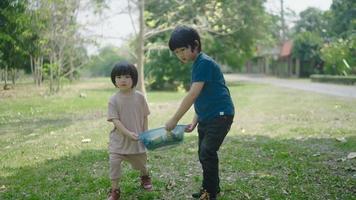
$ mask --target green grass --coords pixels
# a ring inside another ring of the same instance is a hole
[[[219,152],[220,158],[221,185],[223,192],[219,199],[225,200],[242,199],[354,199],[356,188],[356,159],[345,159],[350,152],[356,152],[356,100],[311,93],[259,84],[233,83],[230,87],[237,113],[232,128]],[[108,78],[85,80],[64,86],[60,93],[50,96],[46,94],[46,89],[33,87],[29,84],[21,83],[13,90],[0,92],[0,199],[69,199],[105,199],[110,183],[108,175],[108,155],[107,150],[108,134],[113,125],[106,121],[106,109],[108,99],[115,91]],[[128,164],[124,164],[121,185],[124,199],[190,199],[190,194],[198,190],[201,180],[201,170],[197,155],[197,136],[195,132],[186,135],[184,144],[169,149],[149,152],[149,165],[154,185],[154,191],[149,193],[139,188],[138,172],[132,170]],[[174,112],[185,93],[179,92],[148,92],[148,98],[151,111],[148,127],[153,128],[163,125],[170,115]],[[191,119],[193,113],[191,109],[180,123],[188,123]],[[90,143],[82,143],[82,139],[91,138]],[[337,138],[345,137],[346,142],[339,142]],[[85,94],[86,98],[81,98],[79,94]]]

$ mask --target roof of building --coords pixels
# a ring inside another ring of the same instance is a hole
[[[280,53],[280,57],[286,57],[290,55],[291,55],[292,51],[293,44],[292,40],[291,40],[284,42],[282,45]]]

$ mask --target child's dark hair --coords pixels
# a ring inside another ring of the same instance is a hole
[[[194,29],[190,27],[184,26],[177,26],[173,31],[171,34],[171,36],[169,42],[169,47],[171,51],[173,51],[178,48],[190,46],[192,50],[196,48],[197,47],[199,53],[201,50],[201,46],[200,37],[197,31]],[[197,40],[198,42],[198,43],[196,42]]]
[[[129,63],[125,61],[120,61],[122,62],[116,63],[111,72],[111,79],[112,83],[116,86],[115,81],[115,77],[117,76],[126,75],[130,75],[132,79],[132,88],[133,88],[137,85],[138,77],[138,73],[136,67],[132,64]]]

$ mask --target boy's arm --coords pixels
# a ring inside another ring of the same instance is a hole
[[[189,109],[191,107],[195,100],[199,95],[204,85],[204,82],[194,82],[191,87],[188,93],[183,99],[178,109],[171,119],[166,122],[165,127],[167,131],[174,129],[178,122],[182,117]]]
[[[112,119],[111,121],[112,121],[116,129],[118,129],[119,132],[129,137],[134,140],[138,140],[138,136],[137,133],[131,132],[133,131],[130,131],[122,124],[120,120],[116,119]]]

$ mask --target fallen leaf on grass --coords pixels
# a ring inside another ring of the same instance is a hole
[[[337,109],[341,107],[341,106],[336,104],[335,106],[334,104],[334,109]]]
[[[316,157],[320,156],[320,153],[316,153],[311,156]]]
[[[348,159],[352,159],[356,158],[356,152],[352,152],[350,153],[349,153],[347,157]]]
[[[91,139],[89,138],[85,139],[82,139],[81,142],[83,143],[87,143],[91,142]]]
[[[82,98],[86,98],[87,97],[86,93],[80,93],[79,97]]]
[[[4,192],[6,190],[6,186],[4,185],[3,184],[0,188],[0,192]]]
[[[243,193],[244,195],[247,199],[251,199],[251,198],[248,193]]]
[[[337,141],[343,143],[347,142],[347,140],[343,137],[339,137],[341,138],[336,138]]]
[[[167,191],[168,190],[172,190],[171,189],[176,186],[176,184],[174,180],[169,180],[169,181],[166,186]]]
[[[282,189],[283,194],[288,195],[289,195],[289,193],[286,189]]]

